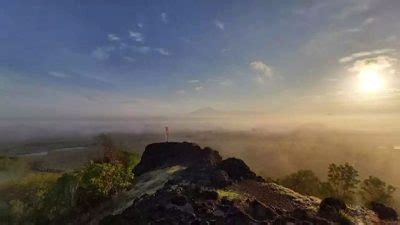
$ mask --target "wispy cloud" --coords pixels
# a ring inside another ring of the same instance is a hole
[[[221,30],[224,30],[225,26],[223,22],[218,19],[217,18],[214,22],[215,26]]]
[[[371,8],[372,1],[370,0],[358,0],[354,1],[348,1],[348,4],[344,6],[337,16],[337,18],[342,19],[348,18],[348,17],[359,14],[368,10]]]
[[[167,50],[163,48],[156,48],[155,51],[156,51],[160,54],[166,56],[168,56],[172,54]]]
[[[137,42],[144,42],[144,36],[143,34],[139,32],[129,31],[129,36],[134,40]]]
[[[379,56],[361,59],[355,61],[352,66],[348,69],[350,72],[354,72],[358,73],[367,68],[369,68],[375,71],[385,72],[385,74],[389,74],[391,75],[395,73],[394,66],[397,61],[398,60],[392,57],[383,55],[379,55]]]
[[[135,52],[143,54],[146,54],[150,52],[151,50],[151,48],[147,46],[130,46],[130,49]]]
[[[105,60],[111,57],[111,52],[115,50],[115,47],[111,46],[106,46],[108,47],[99,47],[94,50],[91,55],[92,55],[92,57],[98,60]]]
[[[120,41],[120,39],[117,35],[113,34],[109,33],[111,34],[108,34],[108,40],[112,42],[116,41]]]
[[[199,80],[190,80],[186,82],[191,83],[193,84],[194,83],[199,83]]]
[[[49,74],[50,75],[57,78],[61,78],[63,79],[71,77],[71,75],[61,72],[54,71],[50,71]]]
[[[360,58],[372,56],[377,55],[386,54],[395,52],[395,50],[393,49],[376,49],[378,50],[367,51],[357,52],[347,56],[343,57],[338,60],[339,63],[347,63],[356,60]]]
[[[251,69],[256,72],[256,81],[259,83],[264,83],[265,81],[273,76],[273,72],[270,66],[269,66],[261,61],[254,61],[249,64]]]
[[[176,94],[182,95],[186,93],[186,91],[182,89],[175,92],[178,93]]]
[[[123,57],[123,59],[129,62],[135,62],[136,61],[135,58],[127,56]]]
[[[143,28],[144,27],[143,23],[139,22],[138,24],[137,22],[137,27],[139,28]]]
[[[364,25],[368,25],[374,22],[376,19],[372,17],[368,17],[370,18],[365,19],[363,22]]]
[[[196,91],[200,91],[204,89],[203,86],[196,86],[195,89]]]
[[[169,17],[167,13],[166,12],[162,12],[160,15],[161,19],[162,22],[167,23],[169,22]]]

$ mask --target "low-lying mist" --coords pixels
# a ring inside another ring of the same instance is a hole
[[[248,116],[227,115],[218,117],[194,117],[196,116],[121,119],[105,120],[96,119],[88,120],[16,120],[0,121],[0,154],[14,155],[36,153],[36,158],[47,157],[43,151],[64,151],[63,148],[90,146],[93,142],[93,136],[104,132],[112,134],[116,141],[131,151],[142,152],[148,143],[164,141],[164,127],[169,126],[171,141],[190,141],[219,150],[224,157],[238,157],[247,162],[254,170],[263,175],[276,178],[296,171],[300,169],[310,169],[316,172],[320,177],[325,177],[329,163],[349,162],[357,168],[362,176],[374,175],[382,178],[393,185],[400,186],[400,181],[398,177],[400,153],[400,137],[395,116],[378,117],[324,116],[314,117],[308,116],[262,116],[258,115]],[[51,160],[58,160],[53,153]]]

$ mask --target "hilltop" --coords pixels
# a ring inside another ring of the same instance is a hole
[[[114,199],[108,208],[100,213],[98,209],[93,209],[92,215],[80,219],[80,224],[180,224],[251,224],[396,224],[397,215],[383,205],[378,205],[377,213],[359,206],[348,206],[339,199],[329,198],[322,200],[312,196],[305,196],[271,182],[267,182],[261,177],[256,175],[242,160],[235,158],[222,159],[217,151],[207,147],[203,148],[195,144],[186,142],[180,143],[172,142],[170,143],[155,143],[147,146],[138,165],[132,170],[135,175],[135,181],[132,189]],[[392,220],[382,220],[383,218]]]

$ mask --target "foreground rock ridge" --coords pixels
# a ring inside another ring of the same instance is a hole
[[[223,160],[218,152],[208,147],[202,148],[196,144],[185,142],[170,142],[166,143],[155,143],[147,146],[138,165],[133,169],[137,182],[134,187],[145,187],[153,191],[144,190],[137,196],[124,208],[102,220],[100,224],[133,224],[137,225],[152,224],[167,225],[172,224],[205,225],[209,224],[246,225],[270,224],[397,224],[397,214],[391,216],[388,220],[384,220],[372,211],[361,207],[355,208],[350,207],[340,200],[333,198],[327,198],[322,201],[315,197],[302,195],[274,183],[267,183],[264,179],[256,175],[241,159],[231,158]],[[384,210],[383,206],[377,205],[380,211]],[[166,182],[156,182],[162,178]],[[159,183],[156,187],[153,183]]]

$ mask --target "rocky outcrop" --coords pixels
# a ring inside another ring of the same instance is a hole
[[[199,146],[195,144],[186,142],[181,143],[175,142],[167,142],[163,143],[157,143],[151,144],[146,147],[141,159],[140,163],[134,168],[133,172],[135,176],[139,176],[145,173],[153,170],[159,168],[168,167],[176,165],[184,166],[189,167],[211,167],[215,166],[222,161],[222,158],[217,151],[211,149],[207,147],[203,149]]]
[[[156,224],[177,224],[200,225],[207,224],[226,225],[297,224],[318,224],[322,225],[335,224],[352,224],[352,217],[347,214],[351,211],[344,202],[334,198],[327,198],[321,201],[313,196],[305,196],[273,183],[267,183],[253,172],[242,160],[234,158],[222,159],[218,152],[209,148],[202,149],[197,144],[185,143],[158,143],[147,146],[140,163],[133,169],[137,182],[134,187],[142,187],[152,186],[146,177],[154,177],[154,170],[161,171],[169,171],[171,167],[178,165],[181,169],[174,172],[162,186],[158,185],[154,192],[147,192],[135,198],[132,203],[116,214],[103,219],[101,224],[117,224],[122,225],[135,224],[139,225]],[[379,206],[376,211],[382,214],[382,218],[394,218],[391,212]],[[359,218],[353,219],[366,224],[372,224],[362,215],[363,211],[357,211]]]
[[[263,178],[258,176],[252,171],[250,169],[242,160],[234,158],[229,158],[227,159],[222,161],[218,166],[218,168],[226,172],[229,176],[231,178],[237,181],[240,181],[248,179],[256,180],[260,181],[264,181]]]

